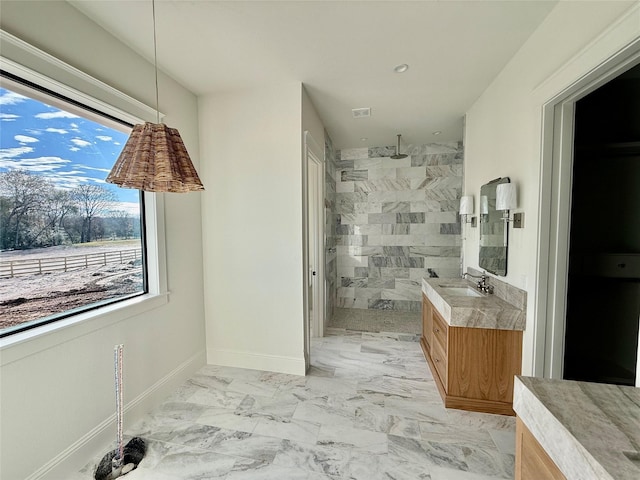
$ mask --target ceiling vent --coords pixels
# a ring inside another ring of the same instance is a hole
[[[368,108],[360,108],[352,109],[352,112],[353,118],[357,119],[362,118],[367,118],[371,116],[371,109],[367,107]]]

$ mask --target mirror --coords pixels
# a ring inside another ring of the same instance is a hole
[[[495,179],[489,182],[481,187],[480,204],[480,234],[479,267],[495,275],[506,276],[507,268],[508,230],[506,222],[502,219],[502,212],[496,210],[496,190],[498,185],[504,183],[509,183],[510,179],[507,177]]]

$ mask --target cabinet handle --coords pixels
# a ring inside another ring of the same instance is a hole
[[[441,361],[437,358],[435,358],[435,362],[438,363]]]
[[[435,330],[435,333],[439,333],[440,331],[437,327]]]

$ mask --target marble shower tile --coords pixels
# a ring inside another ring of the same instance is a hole
[[[364,159],[368,157],[369,151],[368,147],[360,147],[358,148],[354,148],[344,149],[337,151],[336,156],[341,160],[347,160]]]
[[[370,168],[368,178],[369,180],[388,179],[395,179],[397,170],[396,168],[376,168],[371,170]]]
[[[396,146],[384,146],[382,147],[369,147],[368,156],[371,157],[389,157],[396,154]]]
[[[337,181],[336,184],[335,192],[338,193],[351,193],[355,192],[355,186],[353,181]]]
[[[368,179],[368,170],[343,170],[341,173],[341,182],[352,181],[362,181]]]
[[[361,158],[356,160],[355,158],[353,168],[357,170],[369,170],[373,171],[375,170],[379,170],[382,165],[382,158]]]

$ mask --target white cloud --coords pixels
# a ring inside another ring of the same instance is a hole
[[[5,159],[18,157],[25,154],[33,152],[34,148],[26,146],[21,147],[7,148],[0,149],[0,160]]]
[[[45,172],[52,172],[65,166],[70,160],[63,159],[59,157],[37,157],[39,158],[17,159],[13,160],[9,159],[0,159],[0,167],[8,169],[19,169],[27,171],[40,173]]]
[[[140,214],[140,204],[137,202],[113,202],[111,205],[111,212],[123,211],[131,215],[136,216]]]
[[[119,142],[114,142],[114,145],[121,145],[121,143]]]
[[[52,133],[67,134],[68,132],[67,130],[55,128],[48,128],[44,131]]]
[[[71,113],[59,110],[60,111],[48,112],[40,113],[35,115],[36,118],[43,119],[66,118],[79,118],[79,116],[72,114]]]
[[[28,99],[29,98],[14,92],[8,91],[6,93],[0,96],[0,105],[12,105],[20,103]]]
[[[76,138],[71,139],[71,142],[75,145],[79,147],[86,147],[91,145],[91,142],[84,140],[81,139],[76,137]]]
[[[83,164],[76,164],[75,167],[78,168],[86,170],[91,170],[107,173],[111,172],[110,171],[110,169],[106,169],[88,166]]]
[[[36,138],[23,135],[15,135],[14,138],[17,141],[21,143],[33,143],[38,142],[40,141]]]
[[[79,151],[81,149],[77,147],[72,147],[70,148],[69,149],[69,150],[75,152],[75,151]]]
[[[109,141],[113,140],[113,138],[109,136],[101,135],[95,137],[98,139],[106,142]]]
[[[20,116],[19,115],[3,113],[0,113],[0,121],[6,121],[4,122],[14,121],[18,118],[20,118]]]

